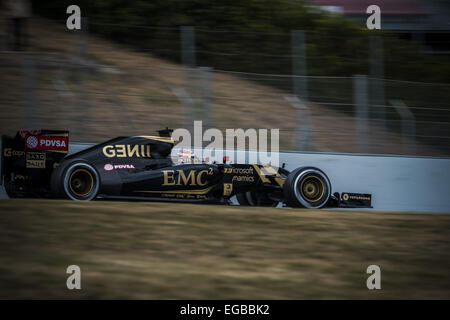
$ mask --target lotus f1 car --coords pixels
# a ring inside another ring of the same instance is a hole
[[[2,136],[2,176],[7,194],[11,197],[57,197],[75,200],[93,200],[99,198],[216,203],[231,203],[230,199],[235,195],[239,205],[260,206],[276,206],[280,203],[292,207],[321,208],[326,206],[339,207],[371,207],[371,194],[332,193],[332,187],[329,179],[323,171],[314,167],[301,167],[289,172],[283,168],[254,164],[203,163],[174,163],[170,154],[175,142],[170,138],[171,129],[159,130],[159,136],[137,136],[116,138],[69,155],[69,133],[65,131],[44,130],[20,131],[14,137]]]

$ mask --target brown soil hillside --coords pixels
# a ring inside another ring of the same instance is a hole
[[[155,130],[168,126],[174,128],[183,127],[183,107],[173,90],[193,86],[198,89],[190,91],[196,101],[203,92],[196,72],[183,70],[181,65],[152,56],[151,52],[136,52],[129,48],[102,39],[91,34],[87,35],[67,30],[64,24],[34,17],[31,22],[31,51],[19,53],[5,50],[1,52],[0,103],[1,133],[13,134],[18,128],[29,128],[70,129],[72,141],[99,141],[119,135],[150,134]],[[211,112],[207,114],[200,106],[191,119],[212,119],[204,125],[222,128],[280,128],[280,149],[296,149],[295,134],[303,129],[293,107],[285,98],[286,92],[258,83],[235,74],[216,72],[211,74],[212,84]],[[311,131],[308,150],[316,151],[356,152],[355,120],[346,114],[322,105],[308,103],[311,116]],[[373,124],[370,127],[369,152],[398,154],[403,152],[401,138],[397,133],[387,132],[385,136],[380,128]],[[420,144],[416,147],[418,154],[431,155],[440,155],[439,151]],[[35,65],[35,69],[26,66],[29,59]]]

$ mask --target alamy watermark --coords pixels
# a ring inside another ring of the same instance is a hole
[[[66,19],[66,25],[67,29],[72,30],[80,30],[81,28],[81,10],[79,6],[77,5],[71,5],[67,7],[66,12],[66,13],[71,15]]]
[[[79,266],[77,265],[71,265],[67,267],[66,272],[66,273],[71,275],[67,278],[66,283],[67,289],[71,290],[75,289],[80,290],[81,288],[81,270]]]
[[[375,289],[380,290],[381,288],[381,268],[377,265],[371,265],[367,267],[366,273],[370,275],[366,281],[366,285],[369,290],[373,290]]]
[[[66,13],[71,15],[66,19],[66,26],[68,30],[81,30],[81,8],[77,5],[69,5],[66,10]],[[371,15],[367,18],[366,25],[369,30],[377,29],[377,30],[381,29],[381,8],[377,5],[371,5],[366,8],[366,13]]]
[[[377,29],[377,30],[381,29],[381,10],[379,6],[377,5],[371,5],[366,9],[366,13],[371,15],[367,18],[366,25],[369,30],[372,30]]]
[[[256,129],[252,128],[246,129],[225,129],[225,137],[222,130],[215,128],[210,128],[203,131],[202,121],[194,121],[193,136],[189,130],[182,128],[174,130],[171,137],[177,142],[176,149],[189,149],[195,151],[195,156],[207,162],[213,160],[221,163],[223,159],[231,163],[237,163],[244,164],[248,163],[253,164],[257,163],[279,167],[279,129],[270,129],[270,136],[268,129]],[[209,143],[204,147],[205,142]]]

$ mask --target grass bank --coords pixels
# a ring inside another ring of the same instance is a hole
[[[148,299],[244,299],[401,298],[410,299],[433,298],[450,298],[449,272],[450,268],[450,214],[435,214],[341,211],[324,211],[158,203],[94,202],[87,203],[44,200],[1,200],[0,208],[0,298],[125,298]],[[370,291],[366,288],[366,268],[372,264],[380,265],[382,274],[382,290]],[[82,274],[82,290],[66,290],[66,267],[74,264],[80,266]]]

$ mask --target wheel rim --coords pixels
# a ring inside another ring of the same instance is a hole
[[[73,163],[67,170],[64,176],[63,184],[66,196],[73,200],[78,200],[87,201],[95,199],[99,190],[100,183],[100,179],[98,174],[94,167],[86,163]]]
[[[90,194],[94,186],[94,178],[92,174],[86,169],[81,168],[79,169],[75,169],[71,174],[69,178],[69,185],[71,192],[75,195],[79,197],[84,197]]]
[[[314,169],[307,169],[297,176],[294,183],[294,190],[295,196],[301,205],[307,208],[320,208],[324,206],[327,202],[330,196],[331,192],[331,187],[330,183],[328,179],[321,171]]]
[[[307,176],[301,183],[300,190],[302,195],[307,201],[311,202],[315,202],[321,200],[324,194],[325,187],[322,181],[319,177],[315,176]]]

